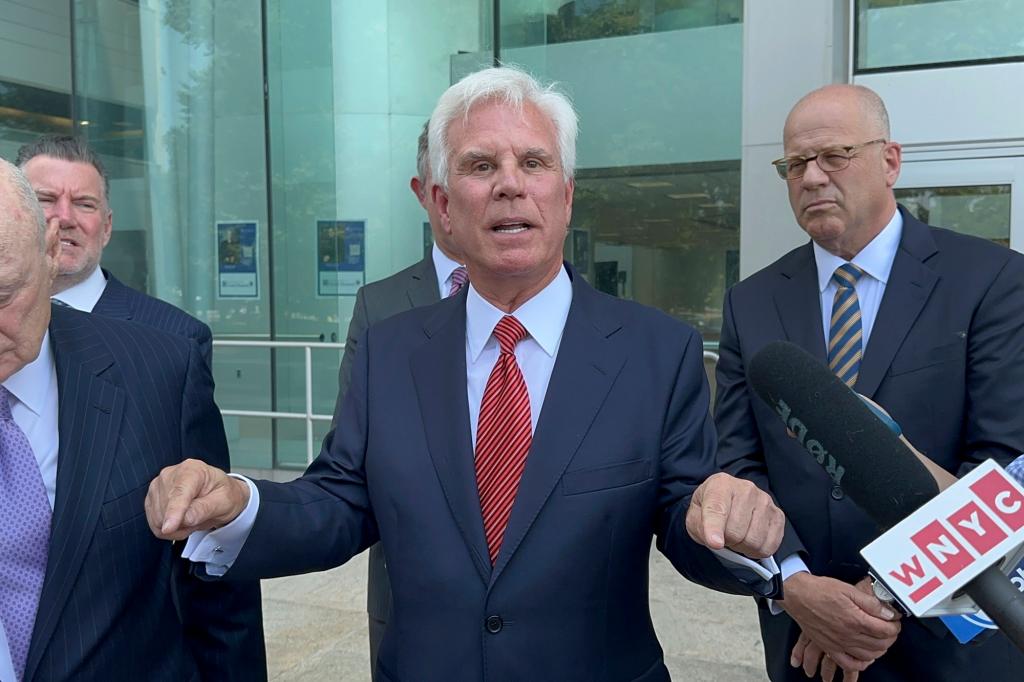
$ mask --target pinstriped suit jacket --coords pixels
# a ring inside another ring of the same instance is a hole
[[[212,348],[212,336],[210,328],[205,324],[182,310],[166,302],[126,286],[108,271],[104,269],[103,273],[107,279],[105,290],[91,312],[109,317],[137,322],[173,334],[195,340],[202,356],[211,368]]]
[[[193,342],[140,325],[54,306],[49,330],[57,372],[59,449],[55,504],[47,569],[24,678],[35,682],[71,680],[249,680],[267,677],[261,646],[241,657],[233,645],[244,637],[229,609],[218,608],[214,586],[191,575],[172,544],[154,539],[148,529],[143,504],[150,480],[163,468],[192,455],[219,467],[228,467],[227,444],[220,415],[213,400],[213,381]]]

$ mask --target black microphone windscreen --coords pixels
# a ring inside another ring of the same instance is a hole
[[[860,398],[825,366],[800,347],[788,342],[777,341],[769,344],[753,356],[748,367],[748,380],[755,392],[773,408],[804,447],[855,502],[885,530],[895,524],[939,493],[937,483],[925,467],[888,427],[877,418]]]

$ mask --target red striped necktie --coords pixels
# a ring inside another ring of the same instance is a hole
[[[481,404],[478,423],[476,447],[476,476],[484,527],[491,563],[494,564],[498,555],[532,440],[531,408],[526,384],[514,353],[516,344],[528,335],[522,324],[513,316],[505,316],[497,324],[493,332],[499,343],[500,355],[488,379]]]

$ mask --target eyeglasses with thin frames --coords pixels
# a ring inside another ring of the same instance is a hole
[[[807,166],[810,161],[815,161],[821,170],[828,173],[840,171],[848,167],[852,159],[860,149],[878,143],[886,144],[887,140],[883,137],[860,144],[849,146],[836,147],[823,150],[814,155],[806,157],[784,157],[771,162],[780,177],[785,180],[799,179],[805,174]]]

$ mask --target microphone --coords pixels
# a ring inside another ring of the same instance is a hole
[[[890,528],[939,493],[938,484],[922,463],[910,454],[896,435],[872,413],[869,407],[825,366],[798,346],[789,342],[777,341],[768,344],[751,358],[748,369],[748,380],[754,390],[780,417],[799,443],[822,465],[835,483],[843,488],[857,504],[885,529]]]
[[[892,527],[938,495],[940,487],[924,465],[849,387],[820,362],[795,344],[777,341],[768,344],[751,358],[747,373],[750,386],[780,417],[796,439],[830,476],[884,530]],[[997,564],[986,568],[965,586],[965,591],[1002,630],[1018,649],[1024,651],[1024,597],[999,569]]]

